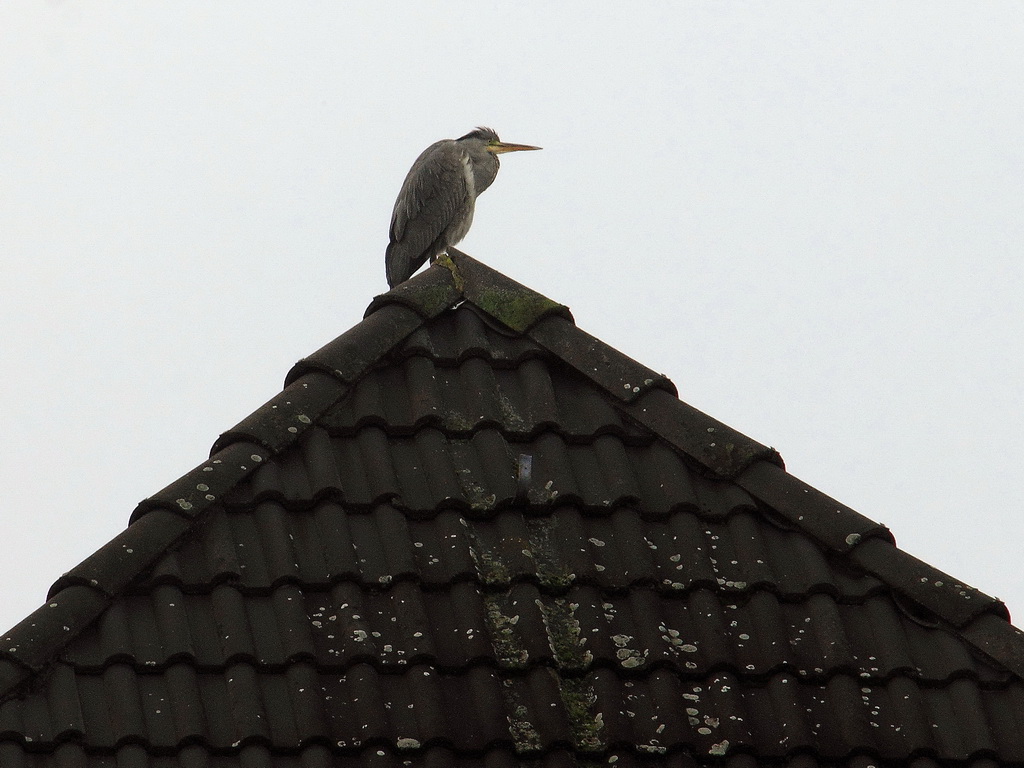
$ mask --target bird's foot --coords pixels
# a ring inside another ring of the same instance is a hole
[[[443,252],[434,259],[436,263],[448,269],[452,274],[455,285],[458,291],[462,293],[464,289],[464,281],[457,266],[446,252]]]

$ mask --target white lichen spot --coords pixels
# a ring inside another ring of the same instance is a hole
[[[712,745],[709,749],[709,754],[717,756],[724,755],[728,749],[729,745],[729,740],[723,740],[722,742]]]
[[[307,415],[301,414],[296,416],[296,418],[300,423],[307,424],[311,424],[311,420]]]
[[[396,740],[396,746],[400,749],[416,749],[420,748],[421,744],[418,740],[413,738],[403,737]]]
[[[637,745],[637,749],[643,752],[661,754],[665,754],[668,749],[653,742],[649,744],[641,744]]]
[[[850,533],[845,539],[846,545],[853,546],[860,542],[862,538],[861,534],[857,533]]]
[[[625,668],[630,669],[638,667],[645,663],[646,659],[646,651],[642,656],[639,651],[627,649],[620,649],[617,654],[621,661],[621,665]],[[621,654],[626,654],[625,659]]]
[[[176,502],[180,508],[186,511],[191,510],[193,507],[192,503],[187,500],[183,498],[176,499]]]

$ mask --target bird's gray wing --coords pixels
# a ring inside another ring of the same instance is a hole
[[[394,208],[390,230],[390,242],[386,255],[387,280],[392,287],[409,278],[427,259],[436,254],[429,252],[436,249],[438,240],[455,219],[472,201],[471,176],[464,162],[465,151],[453,141],[445,140],[431,145],[417,158],[404,182]]]

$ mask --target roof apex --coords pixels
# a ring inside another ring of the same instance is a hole
[[[574,322],[570,309],[523,285],[454,248],[449,248],[448,253],[442,255],[426,270],[388,292],[374,298],[363,317],[369,317],[389,305],[399,305],[412,310],[425,319],[430,319],[465,300],[475,305],[486,314],[512,331],[523,333],[546,317],[556,315]]]

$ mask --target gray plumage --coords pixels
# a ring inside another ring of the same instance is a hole
[[[498,154],[506,152],[541,149],[533,146],[503,143],[492,129],[481,127],[456,140],[443,140],[430,145],[415,161],[404,182],[395,204],[390,227],[390,241],[386,253],[386,272],[389,286],[394,287],[408,279],[428,260],[432,261],[449,247],[461,241],[469,231],[473,219],[475,199],[492,184],[499,168]]]

